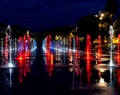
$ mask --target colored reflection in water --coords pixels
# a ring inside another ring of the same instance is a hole
[[[23,37],[21,35],[18,39],[14,38],[16,39],[11,38],[11,29],[9,25],[8,26],[6,29],[5,33],[5,37],[3,38],[1,38],[1,47],[0,45],[1,49],[0,51],[1,55],[1,58],[0,67],[11,67],[18,66],[20,65],[21,67],[21,64],[17,64],[17,62],[15,61],[20,60],[25,60],[23,61],[30,59],[30,60],[34,57],[30,57],[33,56],[35,54],[37,46],[37,41],[36,43],[35,39],[31,38],[29,34],[29,31],[27,31],[27,35],[26,33]],[[25,67],[25,64],[24,65]]]
[[[54,58],[53,54],[50,52],[46,52],[45,55],[44,59],[45,57],[44,61],[45,59],[45,65],[52,66],[53,66]]]
[[[105,79],[101,76],[105,73],[104,72],[100,72],[99,70],[98,74],[99,76],[99,80],[97,84],[99,86],[106,87],[107,86],[107,82],[105,82]]]
[[[52,54],[48,52],[47,54],[46,52],[45,63],[46,64],[47,64],[46,70],[49,72],[49,78],[52,74],[53,69],[53,65],[54,59],[53,54]]]
[[[30,73],[30,67],[26,67],[22,68],[19,68],[19,82],[22,83],[23,81],[23,77],[26,77],[27,73]]]
[[[30,68],[34,61],[33,57],[32,59],[26,60],[12,60],[12,64],[17,64],[17,67],[13,67],[13,68],[9,66],[5,67],[7,66],[1,65],[1,69],[2,73],[1,74],[3,73],[3,77],[0,77],[4,79],[5,76],[6,79],[4,81],[5,85],[6,83],[11,87],[13,82],[14,85],[14,82],[13,77],[17,75],[19,75],[17,77],[17,81],[18,79],[21,84],[22,82],[24,77],[26,77],[27,73],[31,72],[30,71]],[[1,58],[2,64],[8,64],[9,60],[5,59],[5,61],[3,57],[1,57],[2,59]],[[16,82],[16,79],[15,80]]]
[[[55,67],[51,66],[46,66],[45,68],[48,73],[49,77],[53,76],[52,75],[53,69]]]
[[[87,35],[86,38],[86,45],[84,51],[80,51],[80,47],[79,38],[78,36],[65,38],[56,38],[56,40],[53,40],[45,38],[45,39],[43,42],[43,52],[45,64],[46,71],[48,72],[49,77],[54,77],[56,70],[60,71],[61,73],[63,69],[67,69],[68,72],[67,71],[66,77],[68,73],[69,75],[70,73],[70,77],[68,78],[72,79],[67,81],[70,83],[70,88],[72,85],[72,89],[88,89],[91,87],[101,87],[110,87],[119,86],[120,79],[119,78],[119,68],[115,68],[115,69],[108,66],[109,60],[110,60],[110,56],[109,53],[103,50],[102,51],[101,37],[99,34],[98,38],[98,42],[97,49],[95,52],[92,48],[91,38],[90,35]],[[96,64],[98,67],[97,69],[95,66]],[[48,42],[48,46],[47,44],[46,42]],[[49,40],[51,41],[46,41]],[[44,47],[47,46],[49,47]],[[116,61],[118,61],[117,59]],[[117,84],[119,85],[116,85]]]
[[[30,69],[35,60],[37,48],[37,43],[34,39],[30,37],[29,31],[28,30],[26,34],[23,35],[25,36],[21,36],[17,39],[18,38],[12,38],[11,32],[12,32],[10,27],[9,24],[5,31],[5,37],[1,38],[0,39],[0,80],[1,80],[0,84],[1,84],[7,89],[9,86],[10,88],[15,85],[16,82],[22,83],[23,82],[23,78],[27,76],[27,75],[30,71]]]
[[[0,80],[0,84],[3,86],[1,87],[5,87],[6,91],[9,87],[13,87],[13,86],[17,84],[15,83],[22,83],[24,78],[25,78],[30,71],[30,67],[25,67],[23,68],[8,68],[0,69],[0,75],[1,79]]]
[[[90,85],[91,72],[91,60],[88,59],[86,63],[86,70],[87,80],[87,84]]]
[[[43,51],[44,58],[45,62],[45,65],[50,65],[50,62],[46,61],[47,60],[51,60],[52,62],[51,58],[52,60],[53,58],[53,63],[51,64],[56,65],[61,65],[59,64],[63,65],[67,65],[65,64],[69,65],[73,65],[73,61],[75,57],[74,55],[80,56],[79,49],[80,51],[79,37],[77,36],[73,37],[69,36],[68,38],[63,37],[59,37],[57,36],[52,42],[52,38],[51,35],[48,35],[43,41],[42,47]]]
[[[117,72],[117,83],[119,87],[120,85],[120,69],[118,69]]]
[[[78,76],[80,72],[80,65],[79,56],[80,56],[77,50],[74,54],[75,59],[74,57],[74,63],[73,63],[75,66],[76,75]]]

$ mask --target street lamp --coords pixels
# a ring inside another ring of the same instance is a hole
[[[99,16],[99,20],[103,20],[104,16],[105,16],[104,13],[100,13]]]

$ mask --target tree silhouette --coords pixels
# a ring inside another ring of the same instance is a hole
[[[116,35],[119,34],[120,34],[120,16],[118,16],[118,18],[116,20],[113,24],[114,30]]]
[[[99,19],[95,17],[95,14],[90,14],[85,16],[81,18],[80,18],[77,25],[78,25],[78,32],[81,34],[83,34],[83,36],[86,36],[86,34],[90,34],[94,40],[94,38],[96,38],[99,33],[98,25],[98,21],[96,20]]]
[[[114,15],[118,12],[119,5],[117,1],[118,0],[108,0],[107,4],[106,2],[105,11],[106,11]]]

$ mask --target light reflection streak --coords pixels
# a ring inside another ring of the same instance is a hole
[[[112,88],[113,84],[113,79],[112,74],[113,76],[113,71],[111,67],[110,70],[110,85]]]
[[[72,79],[73,77],[72,84],[74,88],[75,84],[76,86],[75,81],[76,76],[80,76],[80,85],[82,84],[82,80],[83,76],[82,75],[82,71],[87,70],[85,71],[86,75],[85,77],[87,80],[87,84],[90,85],[91,85],[92,81],[91,83],[92,72],[93,74],[92,69],[96,69],[99,72],[97,76],[97,78],[99,74],[99,82],[98,79],[95,80],[96,84],[101,87],[106,87],[108,86],[108,82],[106,82],[105,78],[107,76],[109,77],[110,81],[110,86],[114,85],[113,84],[113,73],[115,73],[111,69],[107,63],[109,60],[110,62],[110,54],[109,54],[103,50],[102,49],[101,40],[101,36],[98,36],[98,47],[96,51],[91,51],[92,49],[91,42],[91,38],[88,34],[86,38],[86,45],[85,52],[84,50],[81,54],[79,40],[77,43],[77,39],[79,38],[69,38],[65,41],[65,37],[63,41],[63,43],[60,39],[52,41],[52,40],[48,41],[44,40],[42,48],[43,48],[45,63],[47,72],[49,72],[49,77],[51,77],[55,66],[70,66],[68,70],[69,70],[70,73],[72,73]],[[81,69],[80,65],[80,61],[81,59],[87,62],[84,65],[87,67]],[[108,72],[110,69],[110,75],[105,75],[107,70]],[[97,64],[94,66],[92,68],[92,65],[94,65],[94,61],[96,61]],[[65,62],[65,58],[69,60]],[[57,65],[55,64],[60,64],[59,63],[63,65]],[[47,36],[48,40],[49,40],[49,36]],[[68,44],[66,44],[66,41],[67,41]],[[93,61],[93,64],[90,63]],[[118,78],[118,82],[119,82],[119,78]],[[118,77],[119,77],[119,75],[117,75]],[[81,58],[84,57],[83,59]],[[61,60],[63,60],[64,58],[64,61]],[[92,58],[93,60],[91,60]],[[103,77],[104,75],[105,77]],[[51,45],[52,44],[54,45]],[[81,56],[82,55],[84,56]]]
[[[99,86],[106,87],[107,85],[107,84],[102,77],[100,77],[99,82],[97,85]]]
[[[102,67],[98,72],[99,78],[99,83],[98,81],[97,86],[103,87],[107,87],[108,83],[106,82],[105,81],[105,80],[102,76],[102,74],[104,74],[106,70],[105,71]]]
[[[91,73],[91,62],[88,58],[87,60],[86,65],[86,70],[87,74],[86,72],[87,75],[88,85],[90,85],[90,81]]]
[[[9,84],[11,88],[12,85],[12,78],[11,80],[12,74],[12,69],[10,67],[9,71],[10,75],[10,79],[9,81],[10,83]]]
[[[117,83],[119,87],[120,85],[120,69],[118,69],[117,72]]]

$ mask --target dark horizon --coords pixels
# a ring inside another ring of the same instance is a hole
[[[59,27],[71,25],[76,25],[79,18],[80,18],[89,14],[96,14],[100,11],[104,10],[105,6],[105,5],[107,1],[103,0],[81,0],[77,0],[73,2],[72,0],[61,0],[63,1],[58,0],[54,1],[56,0],[48,1],[50,0],[40,0],[42,1],[37,0],[31,1],[33,0],[25,0],[27,1],[22,0],[18,1],[14,0],[1,0],[0,3],[0,22],[1,22],[12,25],[19,25],[28,29],[31,31],[36,31],[49,29],[50,28]]]

